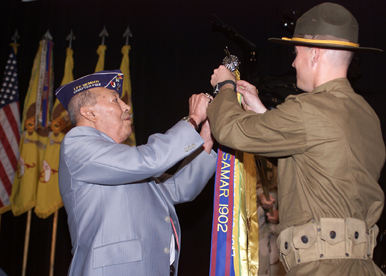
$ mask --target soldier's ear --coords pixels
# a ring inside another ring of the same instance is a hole
[[[80,114],[83,118],[87,120],[95,123],[96,122],[95,109],[93,106],[82,106],[80,109]]]
[[[316,63],[317,62],[319,61],[320,53],[320,49],[318,48],[311,48],[311,64],[313,67]]]

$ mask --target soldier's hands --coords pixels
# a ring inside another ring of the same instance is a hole
[[[263,104],[258,96],[258,92],[255,86],[245,81],[241,80],[237,82],[237,92],[241,94],[243,96],[242,99],[242,104],[244,109],[247,110],[251,110],[257,113],[263,113],[267,110]]]
[[[269,211],[267,214],[267,220],[272,223],[275,224],[277,224],[279,221],[279,214],[278,210],[273,210],[273,215],[272,217]]]
[[[258,199],[260,202],[263,208],[268,210],[268,209],[272,208],[275,202],[275,199],[270,194],[270,198],[271,199],[267,200],[264,194],[263,193],[258,195]]]
[[[211,77],[211,81],[210,82],[213,87],[216,86],[217,83],[222,82],[226,80],[231,80],[235,82],[236,84],[236,79],[234,75],[223,65],[222,65],[215,69],[214,72]]]

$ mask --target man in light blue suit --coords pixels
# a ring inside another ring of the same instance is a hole
[[[59,183],[60,191],[68,217],[68,223],[71,237],[73,258],[69,270],[69,275],[133,275],[137,276],[162,275],[177,275],[181,243],[180,228],[174,205],[193,200],[202,190],[214,173],[216,160],[216,155],[211,149],[213,145],[209,124],[206,117],[206,109],[212,98],[203,94],[193,95],[189,101],[189,115],[175,125],[164,134],[155,134],[150,136],[147,144],[135,147],[121,144],[132,132],[129,108],[120,98],[123,75],[119,70],[96,72],[56,89],[56,96],[67,110],[75,127],[67,133],[61,145],[59,172]],[[179,170],[172,177],[163,173],[184,158]],[[202,123],[201,132],[197,133],[197,126]]]

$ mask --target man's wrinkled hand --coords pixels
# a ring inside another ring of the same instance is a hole
[[[209,121],[207,118],[202,124],[201,130],[200,133],[201,137],[205,140],[203,147],[206,152],[210,153],[214,143],[214,141],[213,137],[211,133]]]
[[[190,97],[189,102],[189,116],[193,118],[197,124],[198,125],[202,124],[201,123],[207,119],[207,109],[209,104],[213,99],[213,97],[208,94],[201,93],[199,94],[194,94]]]

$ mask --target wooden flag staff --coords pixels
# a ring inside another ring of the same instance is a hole
[[[29,243],[30,233],[31,217],[32,209],[29,209],[27,213],[27,217],[26,228],[25,237],[24,250],[23,257],[22,272],[22,276],[25,276],[26,274],[27,262],[28,257],[28,253]]]
[[[51,251],[50,258],[50,263],[49,276],[53,276],[55,274],[54,273],[55,254],[57,235],[57,230],[58,218],[58,214],[59,210],[56,210],[54,214],[53,224],[52,233]],[[69,45],[68,48],[72,48],[72,41],[76,39],[76,38],[71,28],[70,34],[65,39],[69,41]]]
[[[30,236],[31,219],[32,213],[32,209],[29,209],[27,213],[26,231],[25,234],[24,250],[23,255],[22,274],[22,276],[25,276],[26,274],[27,265],[28,255],[29,244]],[[43,37],[42,39],[48,40],[52,40],[53,39],[48,29],[47,31]],[[40,110],[40,107],[37,107],[37,109],[39,108]]]
[[[13,43],[11,43],[11,45],[14,49],[15,54],[17,54],[17,49],[18,45],[17,43],[17,39],[21,38],[20,37],[16,28],[14,35],[12,37]],[[1,229],[1,216],[2,216],[0,213],[0,231]],[[4,211],[5,212],[8,210]]]
[[[264,193],[264,195],[267,201],[271,200],[270,199],[269,188],[267,182],[266,176],[264,170],[263,164],[260,156],[255,155],[255,159],[257,167],[260,177]],[[273,208],[272,206],[269,210],[270,215],[273,216]]]
[[[49,276],[53,276],[54,274],[54,264],[55,256],[56,240],[58,215],[58,210],[56,210],[54,214],[53,224],[52,237],[51,248],[50,263]]]
[[[27,261],[28,253],[29,241],[30,235],[31,215],[32,213],[31,208],[27,213],[26,229],[25,234],[24,250],[23,255],[22,272],[22,276],[25,276],[26,274]],[[18,33],[17,28],[12,38],[13,42],[16,47],[17,44],[17,39],[21,38],[20,37]]]

